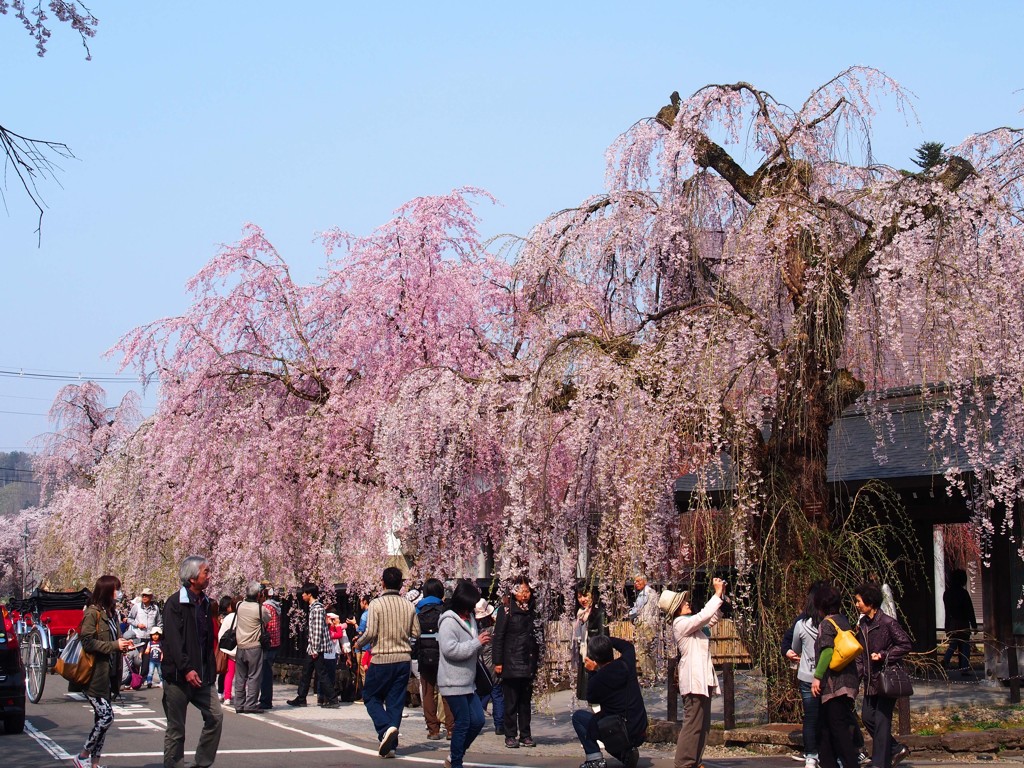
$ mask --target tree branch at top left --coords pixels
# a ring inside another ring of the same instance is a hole
[[[6,189],[9,169],[13,168],[19,182],[38,212],[37,234],[41,245],[41,227],[45,205],[36,183],[41,178],[56,181],[56,171],[62,170],[58,163],[59,158],[69,159],[76,157],[65,143],[26,137],[0,124],[0,140],[4,153],[3,182],[0,186],[0,198],[7,209]],[[37,0],[34,4],[25,0],[0,0],[0,15],[13,15],[35,41],[38,57],[45,56],[52,32],[51,28],[53,20],[70,26],[79,36],[88,60],[92,58],[88,43],[89,39],[95,36],[99,20],[81,0],[47,0],[48,12],[43,8],[44,0]]]

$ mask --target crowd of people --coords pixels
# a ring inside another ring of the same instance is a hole
[[[516,578],[503,598],[491,604],[471,580],[458,581],[446,601],[445,584],[434,578],[403,594],[402,571],[388,567],[381,575],[379,595],[360,599],[360,616],[344,620],[321,601],[319,586],[308,582],[297,591],[306,608],[306,647],[295,695],[286,701],[289,707],[306,707],[314,679],[318,706],[330,709],[342,705],[336,684],[340,659],[354,679],[377,735],[379,756],[395,756],[411,681],[417,677],[428,740],[450,740],[445,767],[461,768],[467,752],[484,728],[489,705],[494,729],[509,750],[536,746],[530,727],[534,686],[545,645],[544,624],[528,579]],[[220,741],[225,705],[240,714],[259,714],[273,707],[273,662],[282,647],[283,605],[268,582],[250,581],[243,597],[209,598],[210,566],[205,557],[187,557],[180,566],[181,587],[159,607],[148,588],[123,612],[120,580],[110,575],[98,579],[80,629],[83,649],[97,658],[91,680],[81,687],[94,710],[94,728],[74,763],[77,768],[96,768],[114,715],[110,702],[122,687],[160,686],[167,726],[164,738],[164,767],[183,768],[186,712],[190,705],[200,711],[203,722],[194,765],[212,766]],[[795,663],[804,707],[804,768],[848,766],[894,767],[909,751],[891,737],[894,699],[879,687],[879,671],[896,663],[911,649],[909,638],[896,619],[881,610],[884,598],[880,585],[868,581],[855,589],[853,602],[861,615],[854,631],[863,651],[853,658],[843,643],[854,629],[841,609],[843,597],[833,585],[816,582],[808,592],[806,608],[783,641],[783,653]],[[634,643],[611,636],[597,595],[583,585],[577,591],[571,653],[578,664],[575,695],[590,706],[573,712],[572,724],[585,757],[581,768],[606,768],[604,752],[632,768],[647,737],[648,717],[640,685],[644,672]],[[720,692],[711,650],[711,628],[721,619],[726,583],[715,577],[710,599],[697,611],[688,591],[654,591],[642,575],[634,581],[637,596],[629,615],[639,630],[664,620],[679,658],[676,672],[684,709],[675,751],[675,768],[700,767],[711,721],[711,698]],[[861,684],[864,688],[862,720],[873,739],[869,758],[853,707]]]

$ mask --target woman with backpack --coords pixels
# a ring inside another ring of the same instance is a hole
[[[83,691],[94,711],[94,724],[82,750],[73,760],[74,768],[98,768],[105,737],[113,721],[113,712],[111,702],[113,695],[120,690],[122,655],[134,646],[130,640],[120,638],[116,604],[121,595],[121,582],[116,576],[104,575],[99,578],[95,584],[90,601],[85,609],[79,633],[83,652],[91,654],[94,660],[91,679],[83,686],[71,685],[69,689]]]
[[[447,702],[439,696],[437,675],[440,661],[440,654],[437,636],[440,618],[445,611],[443,603],[444,591],[444,584],[436,578],[429,578],[423,583],[421,592],[423,596],[416,604],[416,610],[421,632],[415,643],[414,654],[417,661],[422,705],[428,740],[442,740],[438,701],[440,697],[445,728],[450,740],[454,727],[454,716]]]

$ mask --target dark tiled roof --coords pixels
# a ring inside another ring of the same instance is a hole
[[[829,431],[828,481],[832,483],[854,482],[872,479],[892,480],[941,475],[950,468],[967,467],[966,454],[960,446],[947,439],[939,450],[932,450],[926,421],[936,408],[945,408],[945,399],[932,393],[923,397],[920,389],[907,388],[883,393],[874,407],[863,399],[846,410]],[[723,454],[718,465],[706,468],[704,482],[710,491],[726,490],[731,484],[732,460]],[[697,474],[689,474],[676,479],[675,493],[690,493],[697,485]],[[1001,430],[1001,420],[997,413],[993,417],[993,441],[998,447]],[[966,417],[959,418],[961,428]]]

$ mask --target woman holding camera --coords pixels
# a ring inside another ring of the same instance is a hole
[[[712,582],[714,593],[699,613],[694,614],[690,602],[690,591],[678,593],[667,590],[660,596],[658,607],[667,612],[680,656],[678,666],[679,695],[683,698],[684,717],[678,736],[673,768],[696,768],[700,764],[711,722],[711,697],[720,693],[718,681],[713,665],[710,646],[710,628],[718,622],[726,584],[722,579],[714,578]]]

